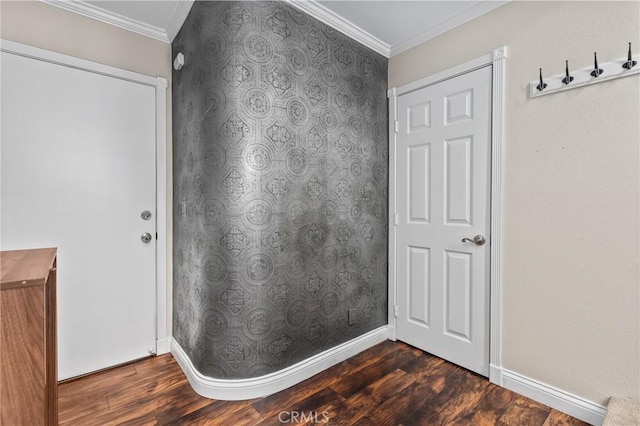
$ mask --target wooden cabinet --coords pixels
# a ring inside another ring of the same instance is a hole
[[[9,426],[34,425],[57,425],[57,381],[56,314],[56,248],[0,252],[0,424]]]

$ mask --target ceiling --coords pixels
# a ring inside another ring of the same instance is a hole
[[[475,0],[471,1],[445,0],[414,0],[410,1],[396,0],[284,0],[387,57],[397,54],[494,9],[506,3],[506,1]],[[193,0],[161,0],[109,1],[75,0],[68,1],[54,0],[41,0],[47,3],[166,42],[171,42],[177,34],[193,3]]]

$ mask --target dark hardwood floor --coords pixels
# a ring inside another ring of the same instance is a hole
[[[171,355],[164,355],[105,371],[62,384],[59,388],[59,425],[271,425],[312,423],[336,425],[520,425],[524,426],[585,425],[578,420],[512,392],[493,385],[485,378],[399,342],[386,341],[293,387],[268,397],[238,402],[212,400],[201,397],[192,390],[184,375]]]

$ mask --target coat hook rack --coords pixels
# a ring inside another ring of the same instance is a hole
[[[529,94],[531,98],[546,95],[615,79],[634,75],[640,73],[640,66],[636,66],[640,61],[640,55],[632,55],[631,44],[629,42],[628,51],[626,57],[617,60],[604,63],[598,63],[597,53],[594,52],[593,65],[589,67],[577,70],[570,71],[567,59],[566,61],[564,73],[543,79],[542,74],[542,68],[539,69],[539,77],[535,81],[531,81],[529,85],[530,89]]]

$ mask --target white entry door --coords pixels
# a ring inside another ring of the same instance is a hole
[[[398,312],[397,337],[401,340],[487,377],[489,360],[489,266],[490,244],[490,173],[491,67],[485,67],[398,97],[397,172],[396,190],[398,218],[396,256]]]
[[[156,345],[155,278],[156,205],[155,190],[155,87],[4,52],[1,58],[2,143],[1,148],[1,245],[3,250],[58,246],[58,333],[59,379],[66,379],[149,355]],[[147,243],[140,240],[143,233],[149,233],[151,240]],[[143,210],[152,214],[147,221],[140,216]]]

